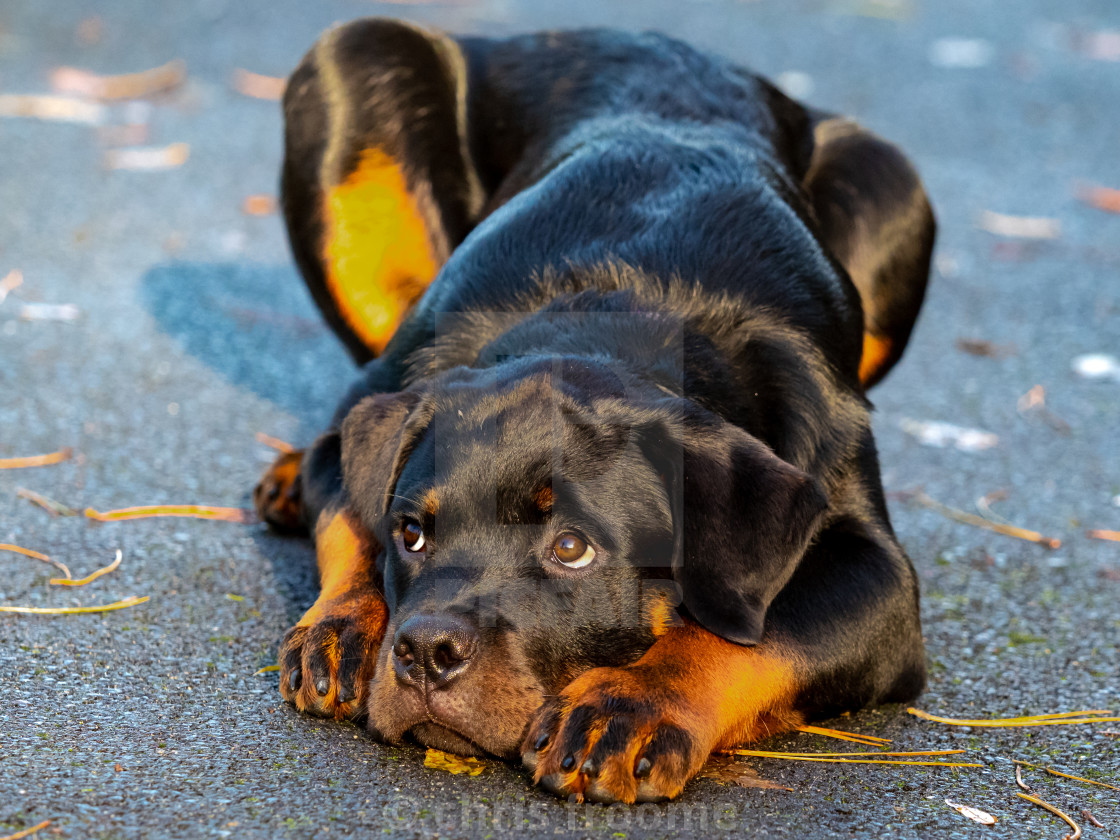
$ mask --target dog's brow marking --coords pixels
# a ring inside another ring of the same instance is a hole
[[[325,241],[324,248],[328,289],[346,323],[368,347],[380,354],[407,309],[423,292],[438,270],[426,229],[413,196],[409,193],[401,166],[378,147],[362,150],[358,165],[344,182],[327,190],[324,200]]]
[[[430,489],[425,492],[421,500],[421,506],[424,512],[430,516],[435,516],[438,512],[440,504],[439,499],[434,490]]]
[[[544,486],[534,494],[534,502],[539,510],[543,513],[547,513],[551,512],[553,505],[553,492],[550,486]]]

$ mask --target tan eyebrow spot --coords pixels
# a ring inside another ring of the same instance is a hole
[[[439,501],[438,497],[433,489],[429,489],[422,498],[422,507],[425,513],[433,517],[438,513],[439,505]]]
[[[539,510],[544,513],[551,512],[553,505],[553,492],[550,486],[544,486],[534,494],[533,500]]]

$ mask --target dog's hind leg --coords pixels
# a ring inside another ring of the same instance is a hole
[[[314,299],[355,360],[362,364],[381,353],[397,326],[474,223],[484,201],[466,135],[466,63],[459,45],[450,39],[401,22],[368,17],[331,29],[319,39],[290,77],[284,97],[285,156],[282,174],[283,209],[293,253]]]
[[[898,148],[849,120],[822,116],[814,123],[814,153],[804,183],[827,246],[849,274],[859,292],[864,312],[865,333],[859,379],[868,388],[881,380],[902,355],[924,298],[935,234],[935,220],[928,199],[916,170]]]

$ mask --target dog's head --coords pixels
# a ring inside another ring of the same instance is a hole
[[[370,725],[388,741],[406,737],[459,753],[516,754],[525,725],[541,702],[588,668],[633,662],[683,614],[724,638],[744,645],[759,642],[768,605],[791,575],[826,506],[822,490],[808,475],[775,456],[763,443],[690,402],[622,379],[606,365],[575,357],[528,357],[484,369],[455,368],[401,393],[370,396],[353,408],[342,428],[343,475],[352,510],[383,549],[378,561],[390,617],[370,695]]]

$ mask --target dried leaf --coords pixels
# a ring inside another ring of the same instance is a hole
[[[17,269],[12,269],[0,282],[0,304],[2,304],[8,295],[22,284],[24,279],[22,272]]]
[[[976,339],[958,338],[955,344],[958,350],[973,355],[997,359],[1011,357],[1017,354],[1017,348],[1014,344],[999,345],[987,340]]]
[[[1043,217],[1024,217],[1001,214],[985,210],[976,224],[980,229],[996,235],[1014,238],[1035,239],[1055,239],[1060,237],[1062,232],[1060,220]]]
[[[60,321],[67,322],[77,320],[80,316],[80,311],[77,306],[71,304],[27,303],[21,307],[20,314],[21,319],[25,321]]]
[[[774,789],[793,791],[791,788],[760,777],[757,771],[738,761],[733,756],[719,755],[712,755],[700,771],[699,776],[723,783],[731,784],[745,788]]]
[[[97,125],[104,123],[108,113],[105,107],[99,104],[76,98],[59,96],[0,94],[0,117],[23,117],[50,121]]]
[[[242,207],[244,214],[255,216],[265,216],[270,215],[276,212],[277,206],[276,197],[269,195],[259,194],[247,196],[244,201]]]
[[[454,774],[467,774],[471,776],[476,776],[482,773],[486,766],[481,760],[471,757],[462,757],[434,749],[429,748],[426,753],[424,765],[429,768],[442,770]]]
[[[978,823],[985,825],[994,825],[998,822],[997,818],[986,812],[972,807],[953,802],[948,799],[944,799],[946,804],[964,816]]]
[[[254,676],[255,676],[267,673],[276,672],[280,671],[281,667],[279,664],[273,664],[261,668],[254,672]]]
[[[219,520],[247,524],[257,521],[254,512],[246,509],[227,507],[196,505],[158,505],[154,506],[138,506],[101,512],[89,507],[84,512],[86,517],[102,522],[161,517],[180,517]]]
[[[1113,356],[1106,354],[1087,354],[1076,357],[1072,362],[1071,366],[1075,374],[1087,379],[1112,379],[1120,382],[1120,360]]]
[[[71,447],[67,447],[55,452],[42,455],[0,459],[0,469],[9,469],[35,467],[53,465],[69,460],[73,455]]]
[[[234,72],[231,85],[240,93],[253,98],[268,100],[278,100],[282,97],[286,84],[287,79],[258,74],[237,67]]]
[[[1120,214],[1120,190],[1101,186],[1088,186],[1078,191],[1078,196],[1083,202],[1103,211]]]
[[[0,612],[5,612],[22,614],[53,615],[98,613],[123,609],[147,602],[151,596],[136,597],[132,596],[117,602],[106,605],[86,607],[46,608],[17,606],[0,606]]]
[[[902,418],[899,423],[903,431],[913,436],[923,445],[940,448],[951,446],[961,451],[970,452],[982,451],[997,446],[1000,438],[993,433],[935,421],[920,421],[908,418]]]
[[[139,171],[157,171],[181,166],[190,158],[190,144],[180,142],[160,147],[137,147],[110,150],[105,153],[103,161],[106,168]]]
[[[51,73],[51,86],[56,92],[76,94],[90,98],[112,100],[139,98],[168,91],[182,84],[186,78],[186,63],[181,59],[175,59],[161,66],[136,73],[107,76],[72,67],[59,67]]]

